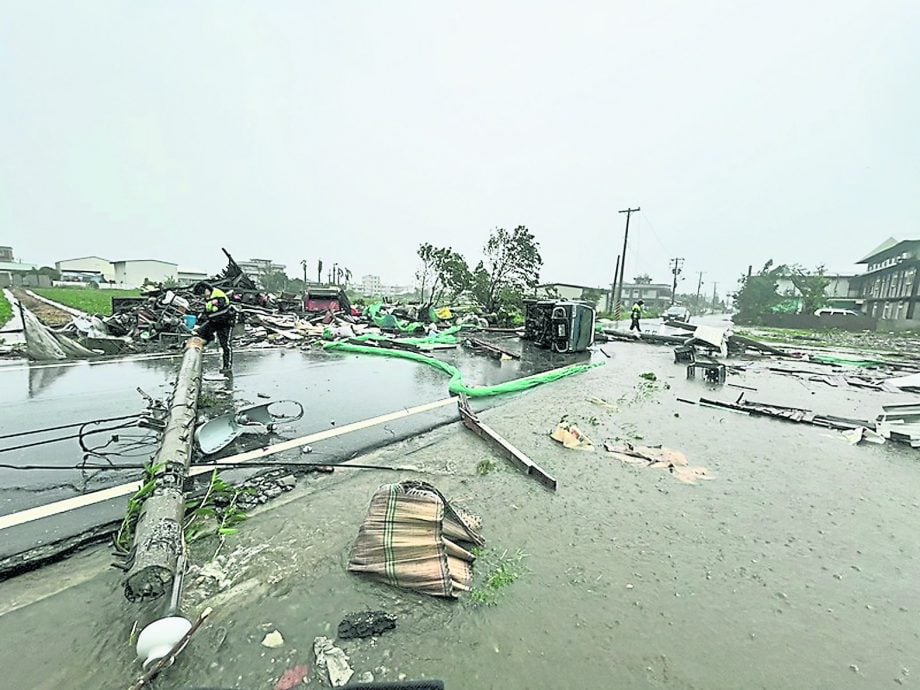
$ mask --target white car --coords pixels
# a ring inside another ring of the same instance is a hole
[[[822,308],[815,311],[815,315],[819,317],[826,316],[860,316],[857,312],[851,310],[845,309],[826,308]]]
[[[689,309],[683,306],[675,305],[668,308],[661,318],[666,321],[672,321],[689,322],[691,317]]]

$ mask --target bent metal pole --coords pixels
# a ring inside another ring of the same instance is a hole
[[[201,338],[193,337],[187,342],[170,405],[161,445],[152,462],[156,468],[154,491],[145,501],[138,518],[133,546],[124,585],[126,597],[131,601],[157,598],[168,591],[175,575],[177,559],[183,547],[183,527],[185,508],[184,483],[190,467],[202,372],[202,352],[205,342]]]

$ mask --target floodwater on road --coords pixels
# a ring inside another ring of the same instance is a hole
[[[217,457],[289,438],[298,437],[447,397],[447,379],[443,373],[414,362],[386,357],[332,354],[297,350],[271,349],[237,353],[233,381],[204,382],[205,397],[225,391],[236,407],[284,399],[300,401],[306,410],[303,419],[284,425],[275,436],[242,437]],[[0,435],[97,419],[106,419],[143,412],[145,403],[137,388],[160,400],[170,395],[180,360],[178,354],[102,361],[35,364],[16,363],[0,367]],[[137,479],[140,471],[18,470],[0,467],[0,516]],[[77,533],[85,528],[118,518],[124,512],[124,500],[118,499],[5,531],[0,550],[0,557]],[[423,430],[456,417],[456,410],[446,409],[317,443],[310,462],[336,462],[360,451]],[[468,384],[490,385],[569,363],[559,356],[528,348],[522,361],[499,361],[458,351],[440,351],[435,355],[460,367]],[[75,438],[0,454],[0,464],[73,467],[81,462],[83,452]],[[88,437],[89,447],[104,445],[114,433],[122,441],[148,442],[122,455],[109,458],[112,463],[138,465],[149,459],[155,450],[155,437],[134,427]],[[76,428],[2,440],[0,449],[77,434]],[[210,350],[205,357],[205,371],[214,375],[219,355]],[[96,465],[105,460],[89,458]]]
[[[375,451],[360,461],[422,468],[427,474],[337,470],[333,476],[311,476],[269,508],[252,516],[206,569],[191,572],[183,603],[189,616],[210,605],[214,615],[156,687],[166,690],[199,687],[271,689],[287,667],[312,663],[312,640],[320,635],[332,636],[345,613],[380,608],[398,616],[397,628],[375,640],[340,641],[357,673],[369,671],[379,680],[441,678],[448,688],[853,688],[916,687],[920,676],[920,590],[915,586],[920,550],[916,527],[920,496],[920,455],[902,446],[851,446],[835,431],[679,403],[676,397],[734,399],[740,391],[686,380],[668,348],[609,342],[607,364],[583,375],[541,387],[481,413],[485,421],[560,480],[555,494],[507,465],[482,441],[456,423]],[[138,671],[129,637],[142,608],[123,601],[118,573],[107,568],[107,551],[98,549],[3,584],[0,588],[0,637],[41,644],[25,664],[18,644],[0,645],[0,664],[9,687],[125,687]],[[449,603],[375,583],[345,572],[349,551],[374,490],[385,482],[425,477],[456,502],[482,515],[488,551],[526,554],[520,579],[502,590],[495,606],[479,606],[469,597]],[[849,417],[872,418],[883,403],[914,400],[913,396],[844,389],[769,374],[755,363],[729,381],[758,389],[749,398]],[[602,450],[602,440],[619,438],[677,448],[715,477],[694,486],[681,484],[662,470],[623,465]],[[594,452],[566,450],[547,437],[564,413],[596,442]],[[200,567],[215,553],[214,540],[194,544],[192,560]],[[259,643],[274,628],[283,634],[284,646],[268,650]],[[498,470],[481,477],[475,469],[483,458],[495,458]],[[615,410],[588,400],[603,397]],[[639,378],[654,372],[657,382]]]

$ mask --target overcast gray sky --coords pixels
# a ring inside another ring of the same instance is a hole
[[[0,244],[12,244],[21,259],[44,264],[89,253],[114,258],[158,258],[213,272],[222,266],[222,244],[238,258],[269,257],[285,263],[296,276],[300,259],[334,261],[392,283],[411,281],[419,242],[452,245],[474,263],[491,228],[526,224],[541,242],[545,280],[597,285],[610,282],[622,239],[622,207],[642,206],[632,225],[627,277],[646,271],[659,281],[669,280],[668,257],[686,257],[684,290],[695,291],[697,270],[729,290],[748,264],[761,265],[767,258],[850,271],[859,257],[887,237],[920,237],[920,2],[911,0],[800,2],[400,2],[6,2],[0,7]]]

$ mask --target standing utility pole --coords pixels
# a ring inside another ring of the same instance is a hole
[[[618,255],[616,261],[614,276],[607,302],[607,312],[612,313],[614,309],[615,292],[618,282],[621,256]]]
[[[625,266],[630,218],[632,213],[641,211],[640,207],[636,207],[618,211],[620,213],[626,213],[627,215],[623,246],[621,257],[619,281],[617,292],[616,304],[614,308],[615,314],[614,318],[618,320],[622,301],[622,294],[625,272]]]
[[[696,296],[695,304],[695,308],[699,311],[700,297],[701,288],[703,283],[702,279],[704,272],[700,271],[699,274],[698,286]]]
[[[675,305],[676,295],[676,290],[678,277],[682,271],[682,267],[684,262],[684,258],[676,257],[671,259],[671,271],[673,275],[671,302],[671,306]]]
[[[718,283],[714,281],[713,286],[712,308],[714,312],[716,311],[717,299],[717,287]]]

